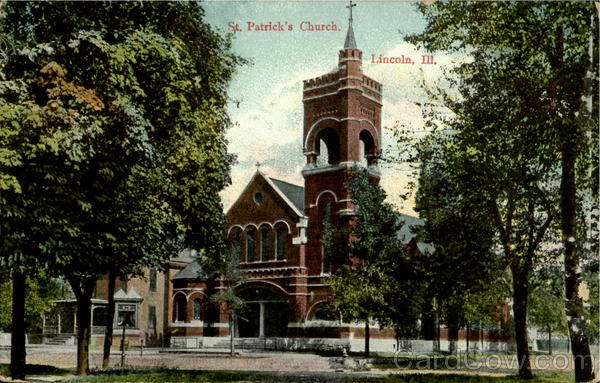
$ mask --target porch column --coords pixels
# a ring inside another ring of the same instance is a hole
[[[91,305],[90,320],[90,332],[93,333],[94,319],[94,308],[95,308],[93,304]]]
[[[58,323],[57,334],[61,334],[61,313],[62,312],[58,311],[58,319],[57,317],[58,321],[57,321]]]
[[[265,334],[264,333],[264,324],[265,306],[264,308],[265,303],[260,301],[259,306],[259,338],[264,338]]]

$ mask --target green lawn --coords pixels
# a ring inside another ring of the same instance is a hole
[[[323,382],[348,383],[353,382],[362,383],[490,383],[568,383],[573,381],[572,374],[555,374],[536,377],[534,380],[522,380],[515,377],[508,377],[502,378],[483,376],[465,376],[430,374],[408,375],[394,375],[378,377],[362,377],[350,374],[330,373],[284,373],[280,374],[264,373],[212,371],[186,371],[166,369],[129,371],[122,375],[116,371],[111,373],[101,373],[87,377],[66,379],[62,382],[80,383],[89,382],[275,382],[296,383]]]
[[[53,366],[32,364],[26,364],[26,373],[28,376],[43,375],[65,375],[73,372],[68,370],[58,368]],[[10,365],[6,364],[0,363],[0,376],[10,376]]]

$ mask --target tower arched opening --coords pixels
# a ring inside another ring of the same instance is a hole
[[[359,135],[359,159],[361,164],[368,165],[372,165],[376,164],[377,156],[377,150],[374,138],[368,130],[362,130]]]
[[[338,164],[340,160],[340,146],[338,134],[331,128],[326,128],[321,131],[317,137],[316,142],[317,166],[324,166]]]

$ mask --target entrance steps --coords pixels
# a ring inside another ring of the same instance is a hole
[[[362,339],[351,340],[340,338],[282,338],[270,337],[268,338],[235,338],[234,342],[235,350],[242,352],[247,351],[282,351],[287,350],[291,351],[306,350],[335,350],[339,351],[343,348],[350,349],[355,347],[354,342],[364,343]],[[189,336],[187,337],[172,337],[170,345],[173,350],[192,352],[204,351],[214,353],[229,352],[230,348],[230,337],[215,337]],[[391,345],[388,349],[392,350]],[[373,344],[377,343],[373,340]]]
[[[43,339],[43,343],[49,345],[69,345],[74,344],[73,341],[73,335],[69,334],[56,334],[52,335],[44,335]]]
[[[236,350],[277,350],[277,338],[234,338],[234,345]],[[230,338],[224,338],[216,341],[216,342],[209,344],[205,343],[203,348],[212,349],[225,349],[229,350],[230,346]]]

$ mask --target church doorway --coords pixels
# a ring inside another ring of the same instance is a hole
[[[245,301],[245,308],[238,314],[237,321],[237,336],[243,338],[285,337],[288,323],[288,306],[282,296],[272,291],[262,288],[251,288],[244,290],[237,294],[241,298]]]

